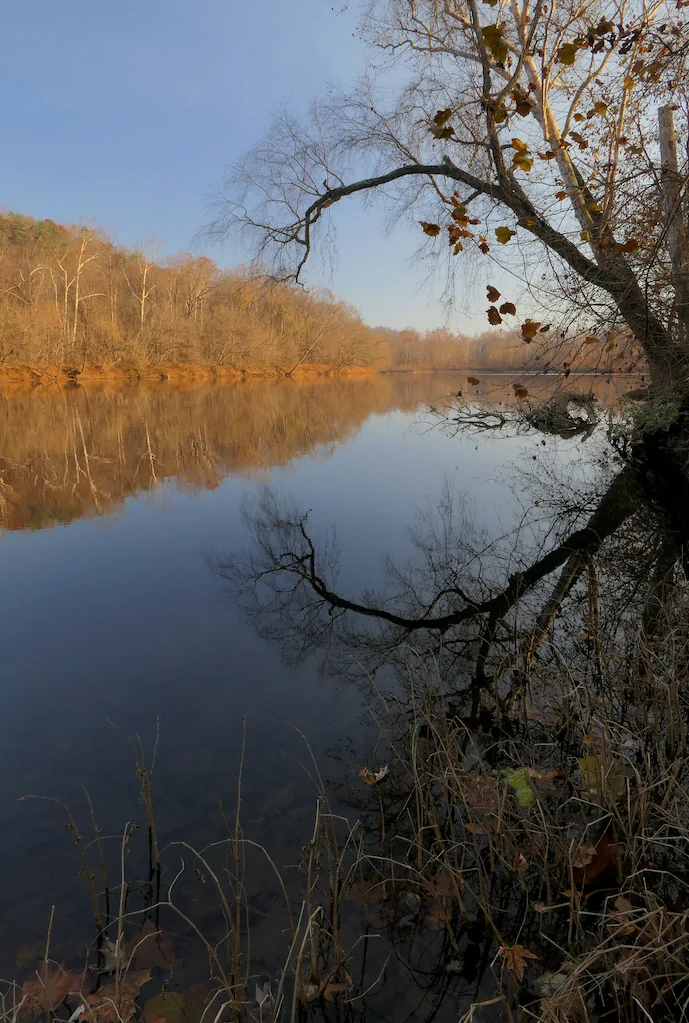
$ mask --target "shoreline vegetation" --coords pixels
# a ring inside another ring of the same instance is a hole
[[[0,216],[0,380],[42,384],[48,382],[68,383],[90,379],[178,379],[239,380],[252,376],[354,376],[393,371],[494,371],[617,372],[632,369],[625,346],[563,338],[549,351],[543,340],[525,346],[524,337],[516,331],[492,329],[470,336],[443,328],[425,332],[410,329],[398,330],[364,324],[357,310],[324,289],[306,290],[242,268],[223,270],[209,258],[183,253],[164,259],[155,240],[126,251],[96,227],[67,226],[14,213]]]

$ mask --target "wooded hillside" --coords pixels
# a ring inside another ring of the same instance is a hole
[[[67,226],[10,212],[0,218],[0,365],[57,366],[83,370],[86,365],[149,367],[176,364],[277,370],[288,374],[303,366],[319,366],[323,372],[359,367],[382,370],[493,368],[514,370],[539,360],[532,348],[527,352],[521,338],[508,331],[486,332],[473,338],[438,329],[424,334],[414,330],[397,331],[366,326],[355,309],[325,290],[309,290],[251,275],[242,269],[222,270],[210,258],[184,253],[162,260],[155,243],[130,251],[117,246],[101,231],[93,227]],[[561,349],[552,365],[567,368],[567,351]]]

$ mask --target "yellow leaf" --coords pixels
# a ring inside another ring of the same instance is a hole
[[[519,152],[526,153],[528,152],[528,145],[518,138],[516,137],[511,139],[512,148]]]
[[[506,244],[516,233],[515,231],[506,226],[495,228],[495,232],[497,240],[500,244]]]
[[[503,775],[509,788],[514,792],[518,805],[524,809],[528,809],[536,799],[536,794],[524,768],[519,768],[513,770],[505,771]]]
[[[440,233],[440,227],[438,224],[425,222],[420,222],[423,230],[427,235],[431,237],[437,237]]]

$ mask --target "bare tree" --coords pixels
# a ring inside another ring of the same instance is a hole
[[[444,239],[451,257],[463,252],[519,264],[525,281],[533,281],[536,262],[555,277],[562,295],[581,310],[576,327],[587,340],[610,346],[610,337],[590,337],[597,323],[622,324],[643,350],[657,390],[686,390],[689,342],[676,294],[678,275],[671,272],[654,107],[675,104],[685,96],[688,28],[676,5],[659,0],[524,0],[488,0],[480,8],[476,0],[373,0],[363,27],[367,38],[399,87],[392,101],[380,96],[370,82],[313,109],[306,127],[283,112],[264,141],[243,160],[231,181],[235,196],[221,203],[216,231],[239,225],[258,235],[258,253],[272,253],[278,276],[299,279],[318,233],[326,231],[333,206],[349,196],[380,192],[393,201],[392,216],[410,215],[431,239]],[[520,327],[525,343],[548,332],[550,325],[528,318]],[[488,309],[491,324],[516,314],[511,302]],[[678,168],[682,196],[686,182],[686,166]]]

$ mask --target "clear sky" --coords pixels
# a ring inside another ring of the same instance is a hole
[[[282,102],[300,113],[329,81],[345,85],[365,69],[366,53],[355,35],[358,13],[357,0],[344,8],[327,0],[252,0],[62,0],[6,0],[0,19],[2,38],[3,145],[0,166],[0,205],[15,211],[72,223],[93,220],[126,247],[155,235],[168,253],[188,248],[209,217],[207,201],[222,183],[225,169],[264,134],[273,112]],[[314,263],[310,280],[327,284],[341,297],[353,303],[369,323],[426,329],[447,323],[439,298],[443,282],[430,291],[423,269],[410,264],[419,239],[407,228],[398,228],[386,239],[381,216],[353,202],[337,211],[339,262],[332,276]],[[229,267],[247,256],[234,241],[221,248],[202,241],[194,247]],[[462,297],[448,325],[459,331],[486,325],[479,295],[480,318],[468,319]]]

